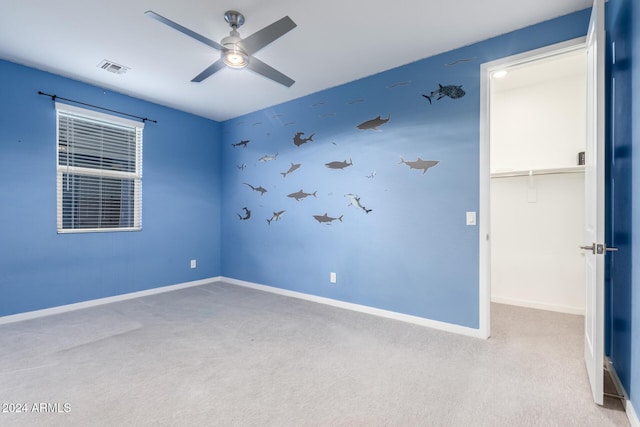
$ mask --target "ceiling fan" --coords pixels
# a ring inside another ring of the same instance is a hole
[[[221,57],[198,75],[190,81],[195,82],[200,82],[214,74],[225,66],[237,69],[247,68],[287,87],[291,86],[295,81],[252,55],[297,26],[290,17],[286,16],[243,39],[240,36],[237,30],[246,21],[241,13],[231,10],[224,13],[224,19],[232,29],[229,36],[224,38],[218,43],[148,9],[145,14],[149,17],[170,27],[196,40],[221,52]]]

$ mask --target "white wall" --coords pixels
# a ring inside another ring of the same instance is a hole
[[[584,313],[584,257],[580,248],[584,226],[584,173],[571,173],[528,176],[492,178],[491,189],[491,273],[492,301],[579,314]],[[557,58],[543,65],[532,65],[527,69],[520,67],[509,74],[506,81],[492,81],[491,104],[491,172],[499,172],[569,167],[577,165],[577,153],[584,150],[586,120],[584,62],[574,54],[566,59]]]
[[[586,77],[583,69],[586,62],[584,55],[571,54],[568,58],[550,61],[542,65],[532,65],[511,70],[505,79],[492,81],[491,104],[491,172],[532,169],[553,168],[577,165],[577,152],[584,151],[586,134]]]
[[[584,174],[577,173],[558,175],[543,175],[531,177],[493,178],[492,183],[492,280],[492,301],[577,314],[583,314],[585,293],[584,286],[585,274],[584,257],[580,248],[584,227]]]

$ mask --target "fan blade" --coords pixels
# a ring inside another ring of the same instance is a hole
[[[287,87],[291,87],[295,82],[294,80],[285,75],[263,62],[254,57],[251,57],[247,66],[251,70]]]
[[[293,20],[287,16],[267,26],[244,39],[239,44],[248,55],[253,54],[272,42],[285,34],[297,26]]]
[[[200,42],[213,48],[219,50],[223,50],[222,46],[218,43],[187,28],[150,10],[145,12],[145,15],[174,29]]]
[[[200,82],[209,77],[216,72],[225,67],[225,65],[221,58],[219,59],[203,71],[197,76],[192,79],[191,82]]]

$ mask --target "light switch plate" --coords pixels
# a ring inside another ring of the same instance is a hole
[[[466,212],[466,225],[476,225],[476,212]]]

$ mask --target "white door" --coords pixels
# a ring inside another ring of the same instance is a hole
[[[605,96],[604,85],[604,45],[605,41],[604,26],[604,0],[594,0],[587,40],[587,130],[585,182],[585,208],[586,212],[585,225],[584,250],[586,262],[585,346],[584,356],[594,400],[598,404],[603,405],[604,311],[604,257],[606,253],[604,242],[604,157],[605,118],[604,105]]]

